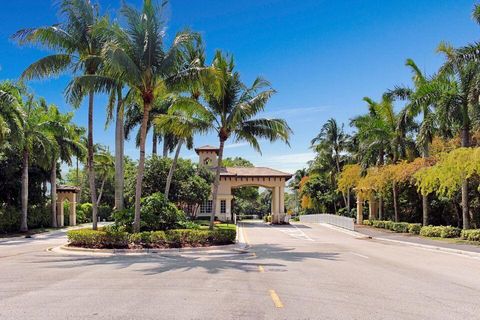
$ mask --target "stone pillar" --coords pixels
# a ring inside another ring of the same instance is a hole
[[[363,222],[363,200],[361,196],[359,195],[357,195],[357,224],[362,224]]]
[[[63,227],[64,225],[64,210],[63,197],[60,197],[60,199],[57,199],[57,226],[59,227]]]
[[[76,194],[73,194],[72,196],[72,200],[70,203],[70,207],[69,224],[71,226],[76,226]]]
[[[272,190],[272,223],[278,223],[278,219],[279,207],[278,203],[279,203],[278,191],[278,187],[273,187]]]
[[[223,199],[217,198],[216,209],[215,215],[219,220],[223,220],[222,214],[220,213],[221,211],[221,200]]]
[[[233,222],[232,212],[231,207],[231,198],[227,198],[226,201],[226,216],[227,220],[228,220],[232,219]]]
[[[284,187],[283,185],[280,187],[278,187],[279,191],[279,216],[280,222],[283,222],[285,217],[285,208],[284,191]]]

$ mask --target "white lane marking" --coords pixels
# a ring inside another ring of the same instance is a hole
[[[353,252],[350,252],[350,253],[359,257],[366,258],[364,259],[369,259],[369,257],[364,255]]]
[[[307,235],[300,229],[293,225],[290,225],[294,227],[294,229],[290,228],[284,228],[280,227],[274,228],[274,229],[294,238],[298,240],[305,240],[314,242],[315,240],[311,238]]]

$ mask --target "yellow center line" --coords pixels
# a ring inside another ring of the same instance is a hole
[[[275,291],[276,290],[270,289],[269,291],[271,298],[274,303],[276,308],[283,308],[284,306],[279,297]]]
[[[262,265],[260,265],[258,266],[259,272],[263,273],[264,271],[264,269]]]

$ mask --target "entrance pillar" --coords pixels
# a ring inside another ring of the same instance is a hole
[[[278,186],[279,196],[279,222],[283,222],[285,217],[284,191],[284,187],[283,185],[279,187]]]
[[[57,200],[57,218],[57,227],[64,227],[64,207],[63,203],[64,201],[63,197],[59,197]]]
[[[279,223],[279,204],[278,187],[273,187],[272,190],[272,223]]]
[[[74,193],[71,198],[70,206],[69,225],[72,226],[76,226],[76,194]]]
[[[361,196],[359,195],[357,195],[357,224],[362,224],[363,222],[363,200]]]

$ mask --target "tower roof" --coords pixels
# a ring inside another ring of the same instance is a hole
[[[219,151],[219,148],[210,145],[206,145],[198,148],[195,148],[196,153],[199,154],[199,152],[203,151],[207,151],[214,152],[218,155]]]

